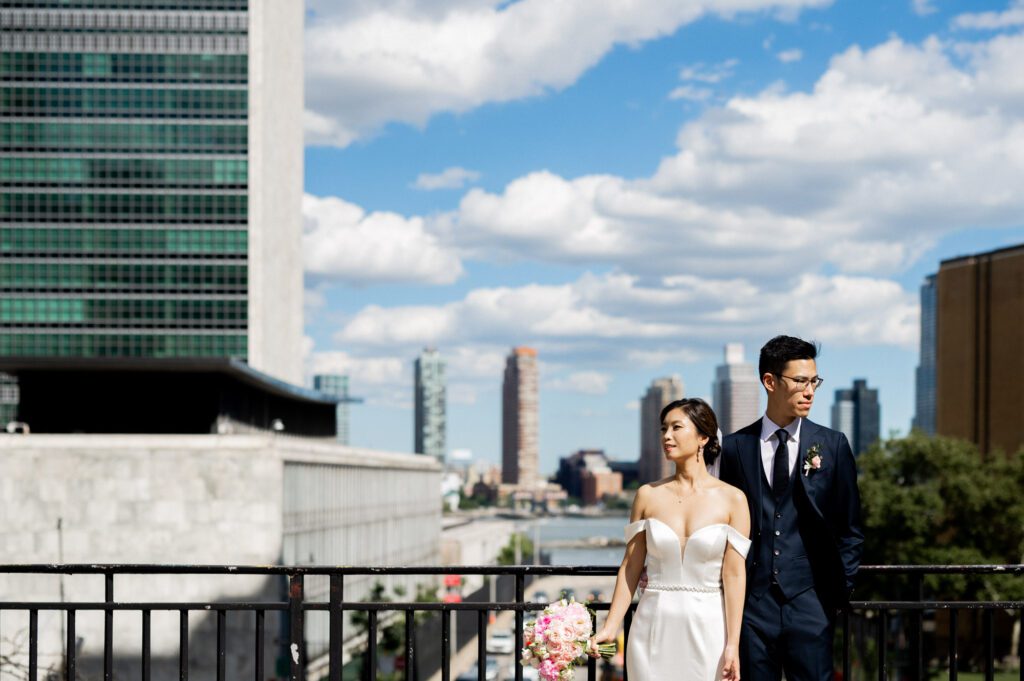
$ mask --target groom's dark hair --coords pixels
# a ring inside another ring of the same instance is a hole
[[[766,373],[780,375],[784,370],[787,363],[793,360],[815,360],[818,352],[816,344],[795,337],[784,335],[779,335],[768,341],[761,349],[759,359],[759,380],[762,380]]]

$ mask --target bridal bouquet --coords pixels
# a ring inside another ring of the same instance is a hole
[[[540,676],[545,681],[570,681],[574,678],[573,670],[590,650],[590,639],[593,633],[591,613],[585,606],[573,600],[562,599],[547,606],[534,621],[524,625],[524,647],[521,654],[521,664],[537,668]],[[613,642],[597,645],[597,651],[602,657],[609,658],[615,654],[617,648]]]

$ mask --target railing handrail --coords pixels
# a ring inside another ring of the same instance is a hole
[[[615,576],[620,566],[575,566],[527,565],[509,566],[481,565],[459,566],[353,566],[299,565],[294,566],[274,565],[170,564],[119,563],[103,564],[51,564],[0,564],[0,573],[57,574],[231,574],[254,575],[373,575],[377,574],[400,575],[569,575]],[[860,574],[1024,574],[1024,564],[940,565],[865,565],[860,568]]]

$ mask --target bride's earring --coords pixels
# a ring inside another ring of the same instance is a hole
[[[700,446],[699,444],[698,455],[697,453],[698,462],[700,461],[703,453],[704,447],[702,443]]]

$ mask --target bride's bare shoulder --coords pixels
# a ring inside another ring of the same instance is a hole
[[[721,495],[724,499],[731,503],[736,502],[746,502],[746,497],[743,491],[732,485],[716,479],[714,484],[708,489],[717,495]]]

